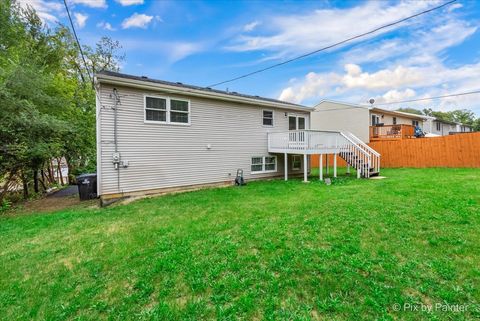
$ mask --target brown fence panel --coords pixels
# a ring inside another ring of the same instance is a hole
[[[396,140],[371,142],[369,145],[381,154],[381,167],[476,167],[480,167],[480,132],[428,138]]]
[[[428,138],[376,141],[367,144],[381,154],[381,167],[387,168],[396,167],[415,167],[419,168],[428,167],[480,167],[480,132]],[[319,167],[319,155],[311,155],[311,167]],[[339,157],[337,159],[337,165],[341,167],[347,166],[345,161]],[[329,165],[333,167],[333,155],[328,155],[329,159]],[[325,167],[325,157],[323,163]]]

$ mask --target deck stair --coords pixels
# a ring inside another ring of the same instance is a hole
[[[351,133],[345,131],[340,134],[345,137],[347,141],[341,148],[338,154],[349,165],[356,169],[358,176],[367,178],[380,175],[380,154],[366,144],[357,137]]]
[[[380,174],[380,154],[366,144],[350,132],[344,131],[312,130],[299,130],[293,131],[268,134],[268,152],[273,153],[298,154],[309,155],[328,155],[334,154],[339,156],[345,160],[348,165],[356,169],[358,178],[363,177],[368,178]]]

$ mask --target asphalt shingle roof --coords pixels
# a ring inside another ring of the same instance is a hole
[[[203,87],[176,82],[172,82],[168,81],[153,79],[143,76],[136,76],[117,72],[109,71],[101,71],[96,74],[99,75],[104,75],[128,79],[165,85],[187,89],[202,91],[208,93],[215,93],[247,98],[252,99],[292,106],[297,108],[301,108],[310,109],[310,107],[270,98],[252,95],[242,94],[232,91],[226,91],[214,89],[207,87]]]

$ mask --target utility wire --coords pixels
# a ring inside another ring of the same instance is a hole
[[[424,14],[434,11],[451,4],[458,0],[452,0],[443,4],[402,19],[382,26],[369,31],[349,38],[328,46],[319,49],[311,52],[306,53],[301,55],[279,63],[260,69],[255,71],[220,82],[207,86],[208,87],[215,87],[227,83],[231,82],[257,74],[292,62],[315,54],[338,46],[351,41],[365,36],[406,21],[417,17]]]
[[[414,102],[421,101],[439,99],[451,97],[463,96],[467,95],[476,94],[480,94],[480,90],[474,90],[476,91],[457,93],[431,97],[415,99],[400,101],[384,103],[377,104],[373,104],[372,107],[386,105]],[[368,108],[370,106],[366,105],[364,106],[360,105],[359,106],[355,106],[343,108],[335,108],[324,110],[319,110],[315,112],[326,112],[339,110],[356,109]]]
[[[70,13],[66,0],[63,0],[64,4],[70,23],[76,42],[78,47],[86,70],[89,78],[92,85],[93,87],[93,81],[90,74],[88,66],[86,62],[82,48],[78,38],[77,35]],[[83,75],[80,70],[81,79],[82,77],[83,82],[85,82]]]
[[[461,93],[444,95],[440,96],[423,98],[407,100],[401,101],[384,103],[376,104],[374,104],[379,106],[382,105],[389,105],[401,103],[417,102],[418,101],[430,100],[435,99],[452,97],[461,96],[473,94],[480,94],[480,90],[476,90],[474,91]]]

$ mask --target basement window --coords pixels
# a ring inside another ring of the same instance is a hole
[[[300,155],[292,155],[292,170],[300,170],[301,168],[301,160],[302,156]]]
[[[177,125],[190,125],[190,103],[188,100],[174,99],[168,97],[152,96],[145,96],[144,107],[145,105],[145,122],[152,123],[159,123]]]
[[[263,173],[276,172],[277,170],[277,160],[276,156],[264,156],[260,157],[252,157],[251,160],[251,172],[252,174]]]
[[[272,126],[274,125],[273,112],[272,110],[263,110],[263,125],[266,126]]]

